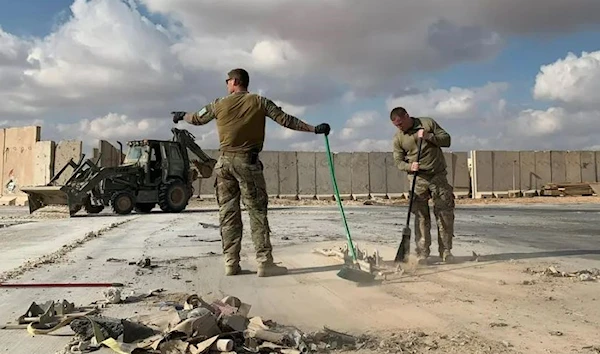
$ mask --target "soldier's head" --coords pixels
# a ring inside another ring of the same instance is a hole
[[[235,92],[246,91],[248,90],[249,82],[249,76],[248,72],[244,69],[240,68],[236,68],[228,72],[228,77],[226,80],[227,89],[230,94]]]
[[[404,107],[396,107],[391,110],[390,115],[390,119],[395,126],[402,131],[406,131],[412,127],[414,123],[412,119]]]

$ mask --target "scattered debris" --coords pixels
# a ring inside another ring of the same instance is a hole
[[[562,336],[563,334],[562,332],[558,331],[550,331],[549,334],[553,336]]]
[[[193,238],[198,236],[196,235],[179,235],[176,237],[185,238]]]
[[[111,258],[109,258],[105,261],[108,262],[127,262],[127,260],[123,259]]]
[[[203,223],[204,222],[201,222],[198,224],[204,228],[219,229],[219,225]]]
[[[570,278],[577,278],[581,281],[591,281],[600,280],[600,269],[595,268],[588,270],[582,270],[574,272],[566,272],[557,270],[554,266],[551,266],[541,271],[534,270],[530,268],[526,268],[525,271],[527,273],[539,276],[559,277]]]
[[[115,288],[108,288],[103,291],[103,294],[108,303],[112,304],[116,304],[121,302],[121,292],[119,289]]]
[[[533,285],[536,283],[532,280],[525,280],[521,283],[524,285]]]
[[[491,324],[490,322],[490,327],[494,328],[499,327],[507,327],[508,325],[508,324],[501,322],[492,322]]]

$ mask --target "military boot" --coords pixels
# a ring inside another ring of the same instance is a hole
[[[453,263],[454,261],[454,257],[450,251],[448,250],[444,250],[440,255],[440,257],[444,263]]]
[[[258,272],[257,272],[259,277],[268,277],[273,276],[284,275],[288,273],[288,269],[286,267],[280,266],[275,265],[277,264],[271,263],[263,263],[258,266]]]
[[[240,274],[242,270],[240,265],[238,264],[236,265],[226,266],[225,272],[226,276],[231,276],[235,275]]]

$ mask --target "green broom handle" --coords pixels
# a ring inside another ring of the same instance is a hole
[[[351,237],[350,232],[345,215],[340,196],[335,176],[334,166],[329,143],[328,136],[324,134],[325,140],[326,150],[328,158],[329,164],[329,168],[333,186],[338,206],[341,213],[347,237],[349,249],[350,249],[354,262],[357,258],[355,250]]]

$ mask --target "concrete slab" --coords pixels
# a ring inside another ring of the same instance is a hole
[[[83,153],[83,145],[82,141],[72,140],[65,140],[57,143],[55,153],[54,175],[56,175],[69,161],[71,159],[76,163],[78,163]],[[68,167],[63,173],[57,180],[57,184],[64,184],[70,177],[74,168]]]
[[[118,148],[117,148],[109,142],[105,140],[100,140],[99,145],[100,153],[101,155],[100,166],[105,167],[112,167],[117,166],[121,163],[119,158],[120,152]]]
[[[297,199],[298,195],[298,172],[297,153],[294,151],[280,151],[278,156],[279,170],[279,197],[287,199]]]
[[[472,151],[473,185],[473,197],[477,199],[493,195],[494,168],[493,159],[493,152],[491,151],[478,150]]]
[[[596,166],[595,151],[581,151],[581,182],[598,182],[596,176]]]
[[[533,190],[537,189],[536,182],[539,178],[536,174],[535,170],[536,168],[535,155],[535,151],[520,151],[519,154],[520,185],[520,189],[523,191]]]
[[[520,172],[519,151],[493,151],[493,193],[505,193],[511,190],[520,190]]]
[[[279,169],[279,151],[262,151],[259,157],[263,164],[264,168],[264,175],[266,183],[267,188],[267,192],[270,197],[278,197],[280,192]]]
[[[328,160],[327,153],[323,152],[316,152],[315,155],[316,177],[316,191],[318,199],[332,199],[334,196],[334,191],[333,187],[330,173],[330,169]],[[333,159],[333,152],[332,157]]]
[[[40,140],[41,126],[26,126],[28,127],[9,128],[5,129],[5,147],[3,157],[3,196],[26,196],[20,189],[23,186],[32,186],[35,182],[34,172],[35,168],[35,144]]]
[[[547,183],[551,182],[552,178],[552,172],[551,155],[550,151],[535,151],[536,171],[535,189],[538,191],[541,190],[543,186]]]
[[[379,198],[385,198],[387,194],[386,177],[386,152],[369,152],[368,161],[369,159],[369,164],[368,168],[369,174],[369,191],[371,196]]]
[[[215,181],[215,171],[210,177],[205,179],[200,179],[197,181],[198,189],[197,187],[198,193],[198,198],[205,200],[211,200],[216,198],[214,185]],[[218,160],[219,155],[220,153],[218,149],[211,149],[209,150],[202,150],[210,157]]]
[[[556,183],[564,183],[567,181],[566,162],[566,151],[550,151],[551,161],[552,173],[551,178],[552,176],[551,182]]]
[[[470,193],[471,185],[468,162],[468,152],[453,152],[453,171],[454,169],[453,185],[455,197],[460,198],[467,197]]]
[[[581,173],[582,173],[581,166],[581,151],[567,151],[565,155],[566,173],[566,183],[581,183],[582,178]]]
[[[315,152],[311,152],[297,151],[298,185],[298,195],[299,199],[315,199],[317,194],[316,173],[316,156]]]
[[[361,199],[367,199],[369,196],[369,153],[365,152],[355,152],[351,154],[351,190],[352,198],[356,200]]]
[[[386,152],[385,155],[386,160],[385,164],[386,168],[386,189],[387,197],[391,199],[401,199],[405,198],[408,192],[407,183],[407,173],[399,170],[395,164],[392,152]]]
[[[32,185],[39,186],[48,184],[53,176],[55,151],[56,145],[54,141],[38,141],[35,145],[34,151],[35,155],[34,166],[34,181]]]
[[[351,198],[352,188],[352,153],[340,152],[333,155],[335,175],[339,193],[342,200]]]

